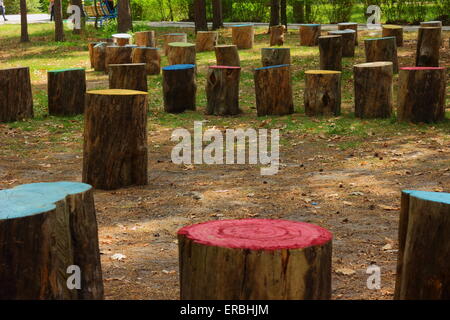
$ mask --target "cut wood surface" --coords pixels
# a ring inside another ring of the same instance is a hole
[[[341,103],[341,71],[321,70],[310,70],[305,72],[305,90],[304,95],[305,111],[306,115],[311,116],[331,115],[336,116],[340,115]]]
[[[421,67],[439,67],[440,57],[441,31],[441,27],[419,27],[416,55],[416,66]]]
[[[238,25],[235,25],[231,26],[232,30],[232,43],[237,46],[238,49],[250,49],[253,47],[254,41],[254,28],[252,24],[242,24]]]
[[[290,48],[262,48],[261,51],[261,59],[263,67],[275,65],[291,64]]]
[[[320,69],[325,70],[329,70],[342,71],[342,36],[338,35],[329,35],[327,36],[323,36],[319,37],[320,64]]]
[[[169,43],[168,56],[168,60],[170,65],[185,64],[196,64],[196,48],[195,44],[182,42],[175,42]]]
[[[127,89],[147,92],[148,90],[145,63],[134,63],[130,64],[109,64],[109,89]]]
[[[155,31],[142,31],[140,32],[135,32],[135,44],[140,47],[156,47],[156,40]]]
[[[240,67],[232,66],[210,66],[208,70],[206,87],[207,103],[206,114],[213,115],[235,115],[240,113],[241,111],[239,107],[239,95]]]
[[[358,44],[358,24],[353,22],[345,22],[341,23],[338,23],[337,26],[338,26],[338,30],[346,30],[350,29],[351,30],[355,30],[355,46],[359,45]]]
[[[137,47],[132,49],[132,63],[145,63],[147,75],[156,75],[160,74],[161,57],[159,48],[149,47]]]
[[[217,45],[218,37],[218,32],[216,31],[198,31],[196,35],[196,51],[198,52],[209,51],[213,51],[215,46]]]
[[[195,73],[195,65],[191,64],[181,64],[179,65],[173,65],[162,68],[163,72],[163,88],[164,108],[167,113],[180,113],[189,110],[196,110],[196,93],[197,89]]]
[[[283,25],[278,25],[274,26],[271,26],[270,29],[270,36],[269,45],[272,46],[282,46],[284,43],[284,34],[286,30],[286,27]]]
[[[0,101],[1,105],[0,110],[0,122],[9,122],[21,120],[28,118],[32,118],[34,114],[33,109],[33,101],[29,67],[15,67],[17,68],[0,69]]]
[[[132,62],[131,60],[131,56],[133,48],[134,47],[128,46],[108,46],[106,47],[105,58],[105,73],[109,73],[109,65],[112,64],[128,64]]]
[[[404,43],[403,36],[403,28],[402,26],[394,25],[383,25],[382,28],[382,37],[395,37],[396,41],[397,47],[402,47]]]
[[[215,52],[217,65],[232,66],[240,66],[240,59],[238,51],[236,45],[219,45],[215,47]]]
[[[48,82],[47,86],[48,100],[48,110],[50,115],[61,116],[71,116],[85,113],[84,112],[86,85],[86,80],[85,69],[79,68],[68,69],[48,71]]]
[[[344,30],[329,31],[327,35],[338,35],[342,36],[341,43],[342,41],[342,57],[354,57],[355,55],[355,47],[354,43],[356,34],[355,30],[348,29]]]
[[[393,63],[393,71],[396,75],[398,72],[398,58],[396,42],[396,37],[384,37],[382,38],[374,38],[365,40],[365,48],[366,62],[389,61]]]
[[[165,56],[167,56],[169,47],[169,43],[176,42],[187,42],[187,34],[185,33],[171,33],[163,35],[163,52]]]
[[[317,46],[318,44],[318,38],[320,37],[321,33],[321,25],[319,24],[303,24],[301,25],[300,26],[300,45],[303,46]]]

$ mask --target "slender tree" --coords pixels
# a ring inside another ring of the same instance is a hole
[[[21,24],[21,35],[20,42],[29,42],[28,28],[27,17],[27,9],[26,0],[20,0],[20,4]]]
[[[118,0],[117,4],[118,12],[118,19],[117,17],[118,25],[118,32],[123,33],[130,31],[132,28],[132,22],[130,4],[130,0]]]
[[[305,1],[303,0],[294,0],[293,5],[293,17],[295,22],[298,23],[304,23],[305,21]]]
[[[195,25],[195,30],[198,31],[206,31],[208,30],[206,14],[206,4],[205,0],[194,0],[194,5]]]
[[[54,9],[55,29],[55,41],[59,42],[61,41],[65,41],[62,11],[62,0],[54,0]]]
[[[213,18],[213,30],[215,30],[223,27],[223,21],[222,4],[222,0],[212,0]]]
[[[280,0],[271,0],[271,9],[270,22],[270,26],[280,25]]]
[[[287,31],[287,0],[281,0],[280,3],[280,14],[281,24],[285,26]]]

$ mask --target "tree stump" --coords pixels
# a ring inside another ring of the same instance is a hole
[[[393,66],[392,62],[374,62],[370,63],[365,63],[354,65],[354,76],[355,116],[359,118],[388,118],[391,116],[392,108],[392,96]]]
[[[116,189],[132,185],[147,185],[147,111],[148,105],[147,92],[121,89],[87,91],[86,98],[83,155],[83,166],[82,181],[91,184],[94,188],[108,190]]]
[[[197,88],[195,76],[195,65],[191,64],[180,64],[178,65],[173,65],[162,68],[163,72],[163,85],[164,107],[165,111],[169,113],[180,113],[186,110],[196,110],[196,92]]]
[[[238,220],[218,220],[184,227],[178,231],[181,300],[310,300],[331,298],[331,272],[332,234],[327,230],[315,225],[296,221],[261,219],[242,219]]]
[[[106,57],[106,48],[107,44],[104,42],[100,42],[93,47],[93,67],[95,71],[105,71]]]
[[[237,49],[249,49],[253,48],[254,38],[254,28],[252,24],[242,24],[238,25],[235,25],[231,26],[232,30],[232,43],[237,46]]]
[[[127,89],[140,91],[147,92],[148,90],[145,63],[133,63],[131,64],[113,64],[109,65],[109,89]]]
[[[262,48],[261,51],[261,56],[262,64],[265,68],[266,66],[281,65],[285,64],[289,65],[291,64],[290,49],[291,48]]]
[[[409,300],[450,300],[450,232],[450,193],[445,193],[404,190],[401,196],[401,206],[398,236],[399,244],[395,290],[394,299]]]
[[[90,67],[93,68],[94,68],[94,46],[100,43],[101,42],[89,42],[88,45],[88,49],[90,60]]]
[[[238,51],[236,45],[219,45],[215,47],[215,52],[217,65],[232,66],[240,66],[240,60]]]
[[[170,65],[183,64],[196,64],[196,48],[195,44],[182,42],[174,42],[169,44],[168,56],[168,60]]]
[[[338,35],[342,37],[341,41],[342,43],[342,57],[354,57],[355,55],[355,48],[354,43],[356,34],[355,30],[348,29],[344,30],[329,31],[327,35]]]
[[[0,191],[0,287],[0,299],[14,300],[81,299],[103,299],[104,297],[96,216],[92,186],[76,182],[54,182],[52,183],[37,183],[21,185],[14,188]],[[81,289],[69,289],[68,284],[75,284],[70,278],[75,272],[69,266],[79,266]]]
[[[185,33],[171,33],[163,35],[163,53],[166,57],[167,56],[169,48],[169,43],[176,42],[187,42],[187,34]]]
[[[404,43],[403,36],[403,28],[402,26],[394,25],[383,25],[382,28],[382,36],[385,37],[395,37],[396,39],[396,43],[397,47],[402,47]]]
[[[105,58],[105,73],[107,74],[109,71],[109,65],[112,64],[128,64],[132,63],[131,58],[133,47],[125,46],[108,46],[106,47]]]
[[[303,46],[317,46],[318,44],[318,38],[320,37],[321,33],[321,25],[319,24],[303,24],[301,25],[300,26],[300,45]]]
[[[130,44],[131,35],[130,35],[126,33],[117,33],[119,34],[114,34],[113,33],[112,38],[117,46],[124,46],[128,44]]]
[[[441,46],[443,45],[442,30],[442,21],[428,21],[426,22],[421,22],[420,25],[422,27],[439,27],[441,30],[440,34],[441,40],[440,44]]]
[[[48,110],[50,115],[61,116],[71,116],[85,113],[84,112],[85,101],[86,83],[85,69],[80,68],[70,69],[48,71]]]
[[[340,115],[341,103],[341,71],[319,70],[310,70],[305,72],[305,90],[304,94],[305,112],[307,116],[314,116],[331,115],[336,116]]]
[[[255,69],[254,74],[256,100],[257,116],[274,115],[281,115],[292,114],[294,110],[292,88],[290,70],[290,65],[277,65],[275,66],[269,66]]]
[[[346,22],[342,23],[338,23],[337,26],[338,26],[338,30],[354,30],[355,32],[355,46],[359,45],[358,44],[358,24],[353,22]]]
[[[0,122],[11,122],[33,117],[33,102],[30,77],[29,68],[27,67],[18,67],[16,68],[0,69],[0,101],[1,105],[0,110]]]
[[[320,70],[329,70],[342,71],[342,36],[338,35],[329,35],[327,36],[323,36],[319,37],[320,64]]]
[[[155,31],[142,31],[140,32],[135,32],[135,44],[140,47],[152,47],[152,48],[156,47],[156,42]]]
[[[196,40],[196,50],[197,52],[210,51],[214,51],[215,46],[217,45],[218,37],[218,32],[216,31],[197,31]]]
[[[270,41],[269,45],[272,46],[282,46],[284,43],[284,34],[286,30],[286,27],[283,25],[278,25],[274,26],[271,26],[270,29]]]
[[[210,66],[208,71],[206,87],[207,103],[206,114],[211,115],[235,115],[240,113],[239,104],[239,95],[240,67],[232,66]]]
[[[398,119],[402,121],[410,121],[414,123],[432,123],[444,120],[445,116],[446,74],[446,69],[437,67],[414,67],[410,68],[401,68],[399,76],[398,103]]]
[[[416,54],[416,66],[421,67],[439,67],[440,53],[439,53],[441,41],[441,28],[437,27],[419,27],[418,38]]]
[[[366,62],[389,61],[393,63],[393,71],[396,75],[398,72],[398,59],[396,43],[396,37],[386,37],[384,38],[374,38],[365,40],[365,48]]]
[[[159,52],[159,48],[149,47],[137,47],[132,49],[132,63],[145,63],[147,75],[156,75],[160,74],[161,57]]]

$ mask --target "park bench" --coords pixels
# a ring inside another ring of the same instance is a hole
[[[101,1],[94,0],[93,5],[85,5],[84,8],[86,19],[88,21],[95,21],[96,28],[99,22],[100,26],[102,26],[104,21],[117,18],[117,10],[110,7],[106,1],[100,0]]]

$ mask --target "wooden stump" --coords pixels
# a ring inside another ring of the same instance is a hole
[[[181,64],[179,65],[173,65],[162,68],[163,72],[163,85],[164,107],[165,111],[169,113],[180,113],[186,110],[196,110],[196,92],[197,88],[195,76],[195,65],[191,64]]]
[[[101,42],[89,42],[88,45],[88,49],[90,61],[90,67],[93,68],[94,68],[94,46],[100,43]]]
[[[237,25],[231,26],[232,30],[232,43],[237,46],[237,49],[250,49],[253,47],[254,39],[254,28],[252,24],[239,24],[241,25]]]
[[[29,67],[18,67],[16,68],[0,69],[0,122],[11,122],[33,117],[33,103]]]
[[[147,75],[156,75],[160,74],[160,69],[161,59],[160,52],[159,48],[149,47],[137,47],[132,49],[132,63],[146,63],[146,69]]]
[[[84,130],[83,163],[82,181],[90,184],[95,188],[109,190],[116,189],[132,185],[147,185],[147,107],[148,103],[147,92],[118,89],[88,91],[86,95],[85,123]]]
[[[156,47],[156,42],[155,31],[142,31],[140,32],[135,32],[135,44],[140,47],[152,47],[152,48]]]
[[[215,47],[215,52],[217,65],[232,66],[240,66],[240,60],[238,51],[236,45],[220,45]]]
[[[441,30],[440,34],[441,40],[440,44],[441,46],[443,45],[442,30],[442,21],[428,21],[426,22],[421,22],[420,25],[422,27],[439,27]]]
[[[207,105],[206,114],[213,115],[235,115],[241,112],[239,108],[239,95],[240,67],[232,66],[210,66],[208,71],[206,87]]]
[[[300,45],[303,46],[317,46],[318,44],[318,38],[320,37],[321,33],[321,25],[319,24],[303,24],[301,25],[300,26]]]
[[[392,96],[393,66],[392,62],[374,62],[368,63],[358,64],[354,66],[355,116],[359,118],[387,118],[391,116],[392,108]]]
[[[74,182],[54,182],[52,183],[37,183],[18,186],[14,188],[0,191],[0,287],[0,299],[14,300],[81,299],[104,299],[96,216],[92,187],[86,184]],[[74,273],[70,266],[79,266],[81,289],[69,288],[68,284],[75,284],[70,278]]]
[[[106,47],[105,58],[105,73],[109,73],[109,65],[112,64],[127,64],[132,63],[131,58],[131,56],[133,48],[128,46],[108,46]]]
[[[327,36],[323,36],[319,37],[320,64],[320,69],[325,70],[329,70],[342,71],[342,36],[338,35],[329,35]]]
[[[218,37],[218,32],[216,31],[197,31],[196,40],[196,50],[197,52],[210,51],[214,51],[215,46],[217,45]]]
[[[107,44],[104,42],[100,42],[93,47],[93,67],[95,71],[105,71],[106,57],[106,48]]]
[[[331,115],[336,116],[340,115],[341,103],[341,71],[319,70],[310,70],[305,72],[305,90],[304,94],[305,112],[307,116],[314,116]]]
[[[131,64],[113,64],[109,65],[109,89],[127,89],[140,91],[147,92],[148,90],[145,63],[133,63]]]
[[[433,192],[404,190],[401,196],[401,206],[398,236],[399,244],[395,290],[394,299],[411,300],[450,300],[450,232],[450,194]]]
[[[196,48],[195,44],[182,42],[174,42],[169,44],[168,56],[168,60],[170,65],[183,64],[196,64]]]
[[[416,54],[416,66],[427,67],[439,67],[440,53],[439,54],[441,39],[441,28],[437,27],[419,27],[418,38]]]
[[[63,116],[71,116],[85,113],[84,112],[85,102],[86,82],[85,69],[80,68],[70,69],[48,71],[48,110],[50,115]]]
[[[393,71],[396,75],[398,72],[398,59],[396,41],[396,37],[386,37],[382,38],[365,39],[365,48],[366,62],[389,61],[393,63]]]
[[[267,66],[278,65],[282,65],[284,64],[291,65],[290,48],[262,48],[261,51],[261,56],[262,64],[265,68]]]
[[[435,67],[414,67],[410,68],[401,68],[399,76],[398,103],[398,119],[402,121],[410,121],[414,123],[432,123],[444,120],[445,116],[446,75],[446,69]]]
[[[281,115],[292,114],[294,110],[292,88],[290,70],[290,65],[277,65],[275,66],[269,66],[255,69],[254,74],[256,100],[257,116],[273,115]]]
[[[306,300],[331,298],[331,268],[332,236],[330,232],[318,226],[297,221],[261,219],[243,219],[239,220],[218,220],[184,227],[178,231],[181,300]]]
[[[163,53],[166,57],[167,56],[169,47],[169,43],[176,42],[187,42],[187,34],[185,33],[171,33],[163,35]]]
[[[117,46],[124,46],[128,44],[130,44],[131,35],[130,35],[126,33],[117,33],[119,34],[114,34],[113,33],[112,38]]]
[[[397,47],[402,47],[404,43],[403,38],[403,28],[402,26],[394,25],[383,25],[382,28],[382,36],[385,37],[395,37],[396,39],[396,43]]]
[[[346,22],[342,23],[338,23],[337,26],[338,26],[338,30],[354,30],[355,32],[355,46],[359,45],[358,44],[358,24],[353,22]]]
[[[283,25],[278,25],[274,26],[271,26],[270,29],[270,41],[269,45],[272,46],[282,46],[284,43],[284,34],[286,30],[286,27]]]
[[[356,34],[355,30],[348,29],[344,30],[329,31],[327,35],[338,35],[342,37],[341,41],[342,43],[342,57],[354,57],[355,55],[355,48],[354,43]]]

